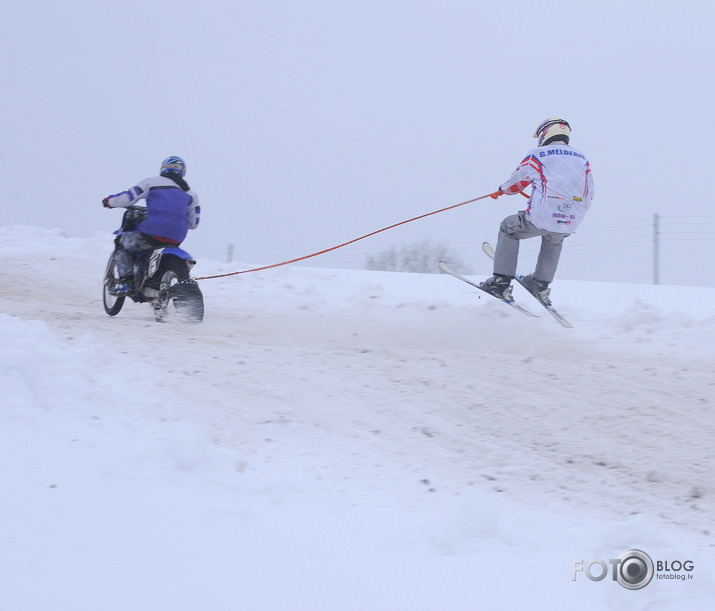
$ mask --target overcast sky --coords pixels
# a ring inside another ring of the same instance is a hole
[[[715,286],[711,265],[715,248],[715,195],[711,189],[715,66],[715,2],[705,0],[661,1],[423,1],[365,0],[355,1],[125,0],[121,2],[8,0],[3,4],[2,61],[3,100],[2,174],[5,182],[3,223],[59,228],[78,238],[116,229],[121,213],[101,208],[101,199],[156,173],[163,157],[180,154],[188,164],[187,180],[201,197],[203,223],[183,244],[197,258],[225,259],[228,244],[234,244],[236,262],[273,263],[320,250],[406,219],[489,193],[506,179],[535,141],[530,137],[539,121],[558,114],[572,123],[572,145],[584,151],[592,163],[596,194],[590,216],[564,246],[560,278],[649,282],[653,279],[652,213],[662,214],[661,282]],[[369,254],[426,238],[454,249],[479,274],[491,269],[479,246],[484,239],[494,241],[501,218],[523,207],[524,199],[517,196],[479,202],[404,226],[311,261],[314,265],[361,267]],[[522,272],[531,271],[536,242],[524,249]]]

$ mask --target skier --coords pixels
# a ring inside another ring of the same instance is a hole
[[[549,118],[539,124],[532,137],[539,138],[537,148],[531,149],[511,176],[491,197],[495,199],[504,194],[510,195],[521,193],[528,187],[532,187],[527,209],[505,218],[500,226],[494,260],[493,275],[480,286],[493,295],[511,298],[511,282],[516,273],[520,240],[541,236],[541,246],[534,273],[523,277],[523,283],[528,291],[547,305],[551,305],[549,285],[553,280],[557,268],[564,239],[576,230],[590,207],[594,191],[590,164],[583,153],[569,146],[571,129],[568,122],[559,118]]]
[[[186,163],[180,157],[170,156],[162,162],[159,176],[147,178],[125,191],[106,197],[101,201],[106,208],[128,207],[142,199],[146,199],[147,218],[139,224],[138,231],[126,233],[117,238],[120,248],[115,257],[119,279],[112,293],[118,295],[126,295],[131,292],[133,279],[132,274],[134,255],[162,246],[178,246],[185,238],[189,229],[196,229],[199,223],[200,208],[197,194],[191,189],[184,179],[186,172]]]

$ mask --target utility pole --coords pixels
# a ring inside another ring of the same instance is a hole
[[[233,256],[234,246],[233,244],[229,244],[227,250],[227,263],[231,263],[233,260]]]
[[[660,237],[659,224],[660,216],[658,213],[654,213],[653,220],[653,284],[658,285],[660,280],[659,267],[659,245]]]

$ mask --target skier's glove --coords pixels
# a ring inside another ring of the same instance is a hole
[[[490,194],[490,197],[496,200],[499,197],[505,193],[503,192],[500,187],[498,190]]]
[[[106,208],[110,208],[108,200],[108,197],[105,197],[102,201],[103,206]]]

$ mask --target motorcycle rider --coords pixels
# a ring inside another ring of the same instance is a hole
[[[104,198],[102,202],[105,208],[126,208],[146,198],[147,217],[138,225],[138,231],[128,232],[117,238],[118,249],[115,255],[119,283],[110,291],[115,295],[122,296],[132,293],[133,283],[132,271],[135,254],[152,250],[164,246],[179,246],[186,236],[189,229],[196,229],[199,223],[200,209],[197,195],[185,181],[186,167],[184,160],[176,156],[169,156],[161,164],[159,176],[146,178],[127,190]]]

